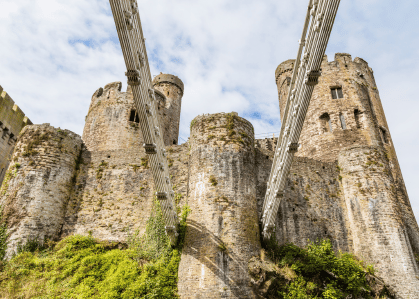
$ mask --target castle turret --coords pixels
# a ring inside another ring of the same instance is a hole
[[[181,103],[184,92],[184,85],[182,81],[176,76],[169,74],[162,74],[162,73],[153,78],[153,86],[155,90],[159,91],[166,97],[165,106],[165,110],[161,116],[162,122],[166,125],[162,126],[164,129],[164,141],[165,145],[174,145],[178,144],[179,131],[180,119],[181,107]]]
[[[300,147],[297,155],[321,160],[327,162],[335,161],[340,150],[346,147],[354,145],[383,145],[384,140],[380,135],[380,128],[388,125],[382,121],[378,121],[378,113],[384,118],[381,105],[372,71],[363,59],[357,58],[353,61],[350,55],[338,53],[335,57],[335,61],[328,63],[326,55],[322,65],[322,74],[319,80],[319,84],[315,87],[300,138]],[[276,73],[276,82],[278,89],[281,114],[282,119],[284,112],[294,65],[294,60],[288,60],[278,66]],[[389,138],[389,133],[384,137]],[[386,132],[390,131],[386,127]]]
[[[8,259],[15,253],[19,244],[24,245],[28,241],[36,240],[42,244],[46,238],[55,240],[59,238],[64,221],[66,205],[71,193],[71,184],[74,179],[81,151],[82,143],[80,136],[68,130],[55,129],[47,124],[26,126],[19,137],[13,154],[12,161],[7,172],[0,191],[0,204],[4,209],[4,214],[9,234],[7,255]]]
[[[103,88],[98,89],[93,95],[87,116],[82,138],[86,145],[88,150],[93,151],[99,151],[125,149],[142,146],[142,134],[138,124],[139,122],[134,105],[132,93],[130,89],[125,92],[121,92],[122,82],[114,82],[107,85]]]
[[[97,90],[92,97],[82,137],[89,151],[97,151],[114,150],[134,148],[140,148],[144,142],[139,124],[139,120],[134,103],[132,91],[129,85],[126,92],[121,92],[122,85],[121,82],[113,82]],[[156,93],[158,117],[160,125],[163,129],[163,136],[165,145],[172,145],[178,139],[181,98],[183,94],[183,83],[175,76],[172,83],[167,83],[168,80],[157,81],[156,86]]]
[[[405,186],[372,70],[362,58],[352,59],[351,54],[337,53],[334,61],[328,62],[326,55],[321,66],[322,74],[314,90],[300,138],[300,147],[296,155],[326,162],[334,162],[339,158],[339,164],[344,164],[343,181],[342,189],[348,208],[348,218],[351,224],[354,251],[358,256],[364,253],[369,261],[377,263],[384,260],[389,263],[388,269],[380,263],[378,267],[382,275],[387,278],[387,283],[391,284],[391,276],[396,274],[413,275],[416,270],[411,262],[412,254],[419,254],[419,228],[412,210]],[[278,66],[275,75],[279,96],[279,103],[282,119],[285,108],[295,60],[287,60]],[[397,247],[400,252],[400,258],[389,261],[383,258],[380,254],[391,256]],[[366,155],[370,156],[380,153],[376,160],[366,160],[360,157]],[[366,193],[356,194],[357,185],[363,185]],[[359,211],[357,215],[350,211],[354,204]],[[373,164],[374,171],[360,170]],[[412,279],[405,287],[411,289]],[[406,267],[410,269],[403,272],[400,267]],[[388,229],[385,225],[392,226],[394,230]],[[380,252],[374,255],[373,248]],[[383,161],[381,155],[385,156],[387,160]],[[368,192],[376,192],[367,197]],[[389,242],[384,245],[379,242]],[[349,161],[348,155],[352,157]]]
[[[191,123],[190,151],[189,194],[188,202],[192,211],[188,219],[185,243],[179,268],[179,278],[178,289],[181,298],[191,298],[193,293],[195,298],[257,298],[250,285],[250,277],[248,271],[248,263],[250,259],[260,253],[260,240],[257,211],[256,190],[256,178],[254,150],[254,134],[252,125],[235,113],[219,113],[210,115],[198,116]]]

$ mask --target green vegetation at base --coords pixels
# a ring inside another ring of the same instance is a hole
[[[0,282],[1,296],[8,298],[177,298],[177,275],[186,227],[186,218],[190,210],[187,206],[183,208],[178,241],[176,245],[172,247],[165,233],[163,219],[157,201],[153,213],[147,224],[146,233],[141,236],[137,232],[130,236],[127,250],[116,249],[116,244],[100,242],[89,236],[69,236],[50,248],[41,250],[30,246],[35,252],[26,251],[19,254],[6,263],[0,270]]]
[[[7,232],[7,228],[3,218],[3,209],[0,205],[0,271],[2,267],[2,262],[5,256],[6,251],[7,247],[7,236],[8,238]]]
[[[268,256],[274,262],[277,267],[276,279],[274,279],[272,284],[268,293],[275,296],[271,298],[296,299],[310,299],[325,298],[329,299],[360,298],[393,298],[386,286],[382,285],[378,288],[375,284],[374,270],[371,265],[366,265],[350,253],[335,253],[330,240],[325,240],[312,243],[305,248],[301,248],[293,244],[286,244],[282,246],[278,246],[276,240],[271,240],[266,246]]]

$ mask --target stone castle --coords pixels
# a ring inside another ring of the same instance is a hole
[[[293,163],[276,223],[276,240],[281,244],[290,242],[303,247],[311,240],[330,238],[335,249],[350,252],[376,267],[379,276],[398,293],[399,298],[419,298],[419,271],[415,257],[419,252],[419,228],[410,204],[372,70],[364,60],[339,53],[331,63],[324,57],[319,83],[315,88],[300,139],[301,144]],[[11,256],[19,243],[35,238],[60,239],[71,234],[91,235],[99,239],[125,243],[128,231],[144,230],[153,202],[153,183],[147,156],[142,148],[142,137],[130,87],[122,93],[120,81],[101,87],[93,94],[82,137],[70,131],[57,129],[47,124],[25,126],[19,135],[0,192],[0,202],[10,235],[7,256]],[[248,267],[249,260],[261,254],[261,242],[259,222],[276,143],[275,138],[255,139],[253,125],[233,112],[198,116],[191,123],[191,131],[189,141],[178,146],[179,124],[184,85],[178,77],[161,73],[152,80],[157,96],[159,119],[163,132],[174,189],[179,204],[188,203],[192,211],[189,217],[185,243],[179,268],[179,294],[181,298],[258,298]],[[282,118],[284,112],[294,61],[289,60],[280,64],[275,73]]]

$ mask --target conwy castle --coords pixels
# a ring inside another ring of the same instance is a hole
[[[398,299],[419,298],[419,269],[415,258],[419,253],[419,228],[411,207],[372,70],[364,60],[339,52],[331,62],[325,56],[321,67],[322,74],[314,90],[300,140],[300,145],[293,162],[286,189],[276,220],[275,238],[280,245],[290,242],[302,247],[315,240],[330,239],[336,251],[350,252],[375,267],[379,276],[396,291]],[[33,125],[3,91],[0,101],[0,145],[0,177],[3,181],[0,193],[0,203],[9,233],[7,257],[11,257],[21,243],[35,238],[59,240],[71,234],[92,235],[96,239],[126,243],[128,231],[144,230],[153,205],[154,186],[146,155],[142,146],[142,136],[130,86],[124,93],[120,82],[115,82],[98,89],[92,97],[82,136],[47,124]],[[276,144],[275,138],[255,139],[253,125],[233,112],[201,115],[192,120],[189,141],[178,146],[179,127],[184,84],[174,75],[160,74],[153,80],[172,182],[180,204],[188,203],[191,208],[179,270],[178,290],[180,298],[258,298],[247,266],[252,258],[261,255],[260,216]],[[287,60],[279,65],[275,73],[281,118],[284,112],[295,60]],[[225,244],[226,250],[221,250],[219,244]]]

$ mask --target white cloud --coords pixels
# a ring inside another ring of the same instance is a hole
[[[142,0],[139,4],[153,76],[161,71],[176,74],[186,83],[182,109],[181,135],[185,140],[189,133],[189,123],[197,114],[236,111],[254,123],[256,133],[278,132],[280,124],[276,87],[274,81],[274,72],[277,65],[284,60],[295,57],[301,32],[308,0],[285,1],[269,0],[260,1],[252,0],[230,1],[224,0],[202,1],[180,0]],[[125,89],[124,64],[108,2],[104,0],[49,1],[45,0],[2,0],[2,25],[0,29],[0,83],[35,124],[46,122],[81,133],[91,96],[97,88],[113,81],[122,81]],[[419,187],[416,183],[418,178],[419,158],[416,154],[419,150],[419,122],[415,88],[418,75],[418,35],[415,29],[419,27],[419,20],[415,17],[419,4],[411,0],[398,3],[388,0],[342,0],[327,52],[331,61],[335,52],[347,52],[365,59],[373,69],[407,186],[415,213],[419,216]]]

